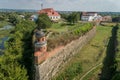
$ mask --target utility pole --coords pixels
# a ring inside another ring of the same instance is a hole
[[[43,8],[43,0],[41,0],[41,11]]]

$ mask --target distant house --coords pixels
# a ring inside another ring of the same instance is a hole
[[[112,17],[110,16],[103,16],[102,18],[102,22],[112,22]]]
[[[23,15],[18,15],[24,20],[25,20],[25,16]]]
[[[18,15],[22,18],[25,18],[25,16],[23,15]]]
[[[99,15],[97,14],[99,13],[93,12],[83,12],[81,18],[82,21],[96,21],[101,19],[103,18]]]
[[[59,13],[52,8],[46,8],[44,9],[43,9],[39,11],[38,10],[38,14],[43,14],[43,13],[47,14],[49,18],[53,21],[56,21],[61,19],[61,17]]]
[[[38,19],[38,14],[33,14],[35,15],[31,15],[30,20],[35,21]]]

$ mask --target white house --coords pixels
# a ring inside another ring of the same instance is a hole
[[[38,14],[33,14],[35,15],[31,15],[30,20],[35,21],[38,19]]]
[[[82,21],[95,21],[101,18],[100,14],[99,16],[98,13],[94,12],[83,12],[81,18]]]
[[[43,13],[47,14],[49,18],[53,21],[56,21],[61,19],[61,17],[59,13],[52,8],[46,8],[44,9],[43,9],[39,11],[38,10],[38,14],[43,14]]]

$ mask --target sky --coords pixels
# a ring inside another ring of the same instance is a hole
[[[55,10],[64,11],[99,11],[103,12],[106,11],[110,12],[108,11],[113,12],[120,12],[120,0],[0,0],[0,8],[15,9],[31,9],[40,10],[41,8],[41,3],[43,3],[43,8],[54,8]]]

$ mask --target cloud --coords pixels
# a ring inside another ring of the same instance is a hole
[[[40,9],[41,7],[41,3],[45,4],[44,5],[44,8],[51,7],[57,10],[62,10],[66,11],[66,10],[71,11],[75,10],[73,11],[120,11],[120,7],[119,3],[120,5],[120,0],[115,0],[117,1],[113,0],[0,0],[0,8],[12,8],[16,9],[14,8],[19,9],[19,8],[22,9]]]

